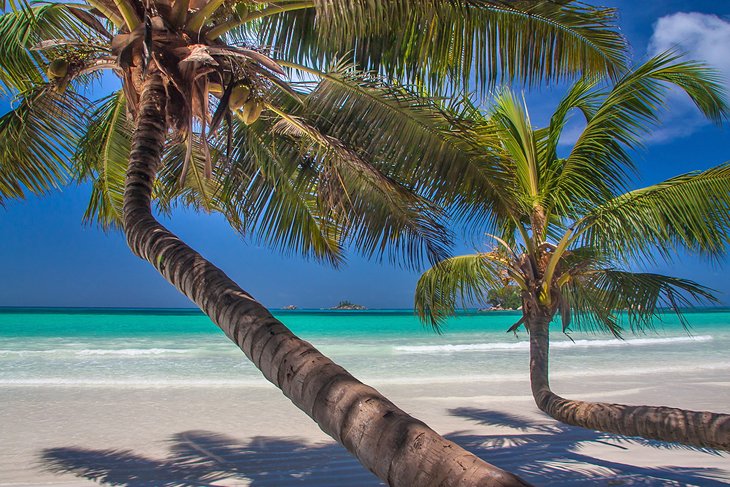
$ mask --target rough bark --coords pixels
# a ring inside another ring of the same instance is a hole
[[[527,485],[517,477],[487,463],[439,435],[422,422],[408,415],[374,389],[360,382],[309,344],[294,335],[266,309],[222,272],[157,222],[151,212],[151,191],[167,130],[165,123],[165,92],[160,75],[149,74],[141,96],[133,140],[124,198],[124,228],[128,243],[133,252],[153,265],[163,277],[197,304],[247,356],[293,403],[318,423],[321,429],[343,445],[367,468],[392,486],[520,486]]]
[[[692,446],[730,451],[730,415],[707,412],[700,412],[660,406],[638,406],[570,400],[561,397],[552,392],[549,385],[548,365],[549,353],[549,317],[540,317],[528,323],[530,334],[530,373],[532,393],[538,407],[553,418],[564,423],[595,430],[629,436],[638,436],[650,439],[680,443]]]

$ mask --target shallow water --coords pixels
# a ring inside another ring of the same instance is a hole
[[[0,311],[0,386],[210,387],[263,386],[266,380],[202,313],[192,310],[4,309]],[[359,378],[377,384],[410,384],[465,381],[499,381],[526,377],[528,362],[528,343],[525,331],[516,335],[504,333],[520,317],[518,312],[466,313],[449,321],[440,335],[423,326],[411,312],[393,310],[358,312],[308,311],[280,312],[276,315],[296,333],[312,343]],[[555,378],[575,378],[609,374],[618,376],[672,372],[687,373],[703,370],[730,371],[730,309],[692,311],[685,315],[691,328],[687,332],[675,315],[663,315],[656,322],[656,330],[637,335],[627,333],[622,341],[608,335],[576,331],[567,336],[556,325],[551,344],[551,375]]]

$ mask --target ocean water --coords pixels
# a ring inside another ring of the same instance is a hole
[[[245,357],[202,313],[194,310],[23,309],[0,309],[0,387],[214,387],[265,386],[266,382]],[[394,310],[355,312],[317,311],[282,311],[275,314],[297,334],[310,342],[361,379],[372,384],[410,384],[472,380],[495,381],[526,378],[528,367],[528,343],[525,331],[516,335],[505,331],[520,318],[518,312],[466,313],[450,320],[440,335],[423,326],[411,312]],[[700,370],[730,371],[730,309],[707,309],[688,312],[689,332],[674,315],[664,314],[656,322],[656,330],[638,335],[626,334],[624,341],[605,334],[573,332],[567,337],[556,328],[551,340],[551,377],[589,377],[609,372],[616,376],[665,372],[690,373]]]

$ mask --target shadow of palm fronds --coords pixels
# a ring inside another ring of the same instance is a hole
[[[42,450],[40,457],[42,468],[60,474],[70,474],[106,485],[130,487],[184,487],[249,485],[255,487],[275,487],[291,485],[341,486],[346,478],[346,485],[356,487],[374,487],[382,484],[342,447],[332,443],[311,445],[299,440],[288,438],[256,437],[247,442],[241,442],[221,434],[203,431],[186,431],[174,435],[168,440],[170,452],[164,459],[147,458],[127,450],[93,450],[73,447]]]
[[[728,486],[728,472],[715,468],[667,466],[657,467],[645,467],[602,459],[582,452],[588,445],[598,443],[625,450],[635,444],[659,449],[690,450],[714,456],[725,455],[714,450],[696,448],[638,438],[629,438],[562,424],[549,418],[536,420],[513,414],[476,408],[452,408],[449,413],[486,426],[498,426],[515,430],[516,434],[484,435],[471,435],[457,432],[447,437],[453,441],[499,467],[509,470],[538,485],[575,485],[577,481],[582,485],[635,485],[663,487],[670,486],[700,485],[710,487]]]
[[[255,487],[282,487],[300,485],[323,487],[374,487],[382,484],[339,445],[331,443],[313,445],[297,439],[276,437],[258,437],[243,442],[222,434],[204,431],[185,431],[168,438],[169,454],[164,458],[150,458],[128,450],[97,450],[69,447],[42,450],[40,457],[42,468],[60,474],[70,474],[106,485],[130,487],[181,487],[249,485]],[[622,443],[635,441],[548,421],[534,420],[507,413],[471,408],[457,408],[449,412],[482,425],[506,427],[515,430],[516,434],[476,435],[457,432],[446,436],[489,462],[515,473],[538,486],[577,485],[674,486],[697,485],[712,487],[727,486],[728,472],[718,469],[668,466],[658,467],[644,467],[601,459],[582,452],[587,444],[598,442],[625,449]],[[665,444],[650,441],[647,446],[666,448]]]

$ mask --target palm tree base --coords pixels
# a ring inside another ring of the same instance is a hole
[[[730,451],[730,415],[710,412],[702,412],[659,406],[633,406],[617,404],[579,401],[562,398],[551,391],[548,376],[549,333],[547,322],[542,319],[540,325],[530,327],[530,371],[533,396],[538,408],[560,422],[579,427],[627,436],[636,436],[654,440],[679,443],[696,447]]]

